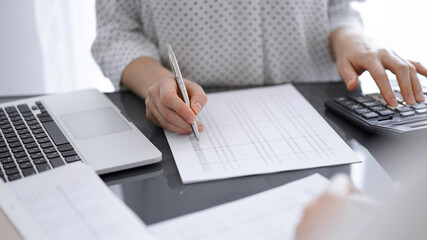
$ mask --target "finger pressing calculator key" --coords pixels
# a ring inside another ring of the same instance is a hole
[[[396,107],[389,107],[379,93],[366,95],[362,94],[344,96],[328,100],[325,104],[328,110],[348,120],[357,126],[362,128],[369,132],[380,134],[401,134],[415,132],[426,131],[427,135],[427,103],[418,103],[414,105],[408,105],[401,99],[401,95],[398,91],[394,93],[398,99],[399,105]]]

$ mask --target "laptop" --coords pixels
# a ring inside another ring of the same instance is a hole
[[[98,174],[102,174],[160,162],[162,154],[131,122],[127,121],[116,106],[103,94],[96,90],[86,90],[54,95],[30,98],[0,104],[0,177],[6,182],[11,181],[52,169],[77,161],[81,161],[92,167]]]

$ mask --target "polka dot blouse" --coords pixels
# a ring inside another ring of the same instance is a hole
[[[166,45],[171,43],[180,65],[183,76],[204,86],[262,85],[289,82],[306,82],[340,80],[330,53],[328,38],[331,31],[340,26],[362,26],[359,14],[351,8],[351,0],[173,0],[97,0],[97,37],[92,48],[93,55],[105,75],[110,78],[116,89],[120,87],[121,75],[126,66],[136,58],[144,56],[152,57],[170,69]]]

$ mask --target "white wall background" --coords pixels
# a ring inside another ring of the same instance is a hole
[[[96,36],[96,27],[95,4],[95,0],[35,0],[35,8],[37,28],[41,46],[44,66],[43,71],[45,74],[44,79],[46,92],[60,92],[88,88],[97,88],[102,91],[112,91],[113,87],[109,80],[104,77],[91,55],[91,46]]]
[[[91,56],[90,49],[96,34],[95,5],[94,0],[0,0],[0,96],[11,95],[48,93],[68,91],[87,88],[97,88],[103,91],[113,91],[110,81],[104,77]],[[368,0],[363,3],[358,3],[354,5],[361,13],[364,19],[366,33],[374,38],[379,44],[392,49],[404,57],[423,62],[427,65],[427,32],[425,26],[427,22],[427,0]]]
[[[402,57],[411,60],[418,61],[427,66],[427,32],[425,29],[427,22],[427,1],[423,0],[367,0],[364,2],[354,4],[354,8],[358,10],[361,14],[364,22],[364,27],[365,33],[373,38],[379,45],[393,50]],[[362,90],[366,93],[375,92],[379,91],[375,83],[366,71],[360,78],[362,82]],[[427,78],[419,75],[420,80],[424,86],[427,86]],[[394,74],[389,74],[390,79],[395,79]]]
[[[416,60],[427,64],[427,32],[426,28],[427,22],[427,0],[367,0],[365,2],[354,4],[354,7],[359,10],[364,21],[365,32],[375,40],[380,45],[394,50],[398,54],[412,60]]]
[[[45,91],[44,77],[43,72],[42,55],[39,41],[36,30],[34,4],[34,0],[25,1],[25,5],[21,3],[24,1],[8,0],[1,0],[0,3],[0,95],[14,95],[20,93],[28,94],[35,93],[40,93]]]
[[[88,88],[96,88],[102,91],[113,91],[113,87],[109,80],[104,77],[91,55],[90,49],[96,34],[95,0],[0,0],[0,96],[5,96],[62,92]]]

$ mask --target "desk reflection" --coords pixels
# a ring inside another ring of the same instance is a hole
[[[132,172],[126,171],[102,177],[109,187],[147,224],[152,224],[235,200],[282,185],[318,172],[325,177],[330,178],[337,173],[344,173],[349,175],[360,190],[376,198],[381,198],[387,193],[392,181],[388,174],[383,169],[371,153],[370,140],[374,136],[363,131],[326,111],[323,104],[329,98],[346,95],[347,91],[343,83],[318,83],[314,84],[293,84],[355,152],[363,162],[354,164],[275,173],[243,177],[184,185],[181,180],[170,149],[162,129],[151,123],[145,116],[145,108],[144,101],[132,93],[127,91],[118,93],[106,94],[121,110],[123,114],[131,121],[152,141],[154,145],[162,151],[163,160],[155,166],[146,166]],[[212,92],[236,89],[234,88],[205,88],[206,92]]]

